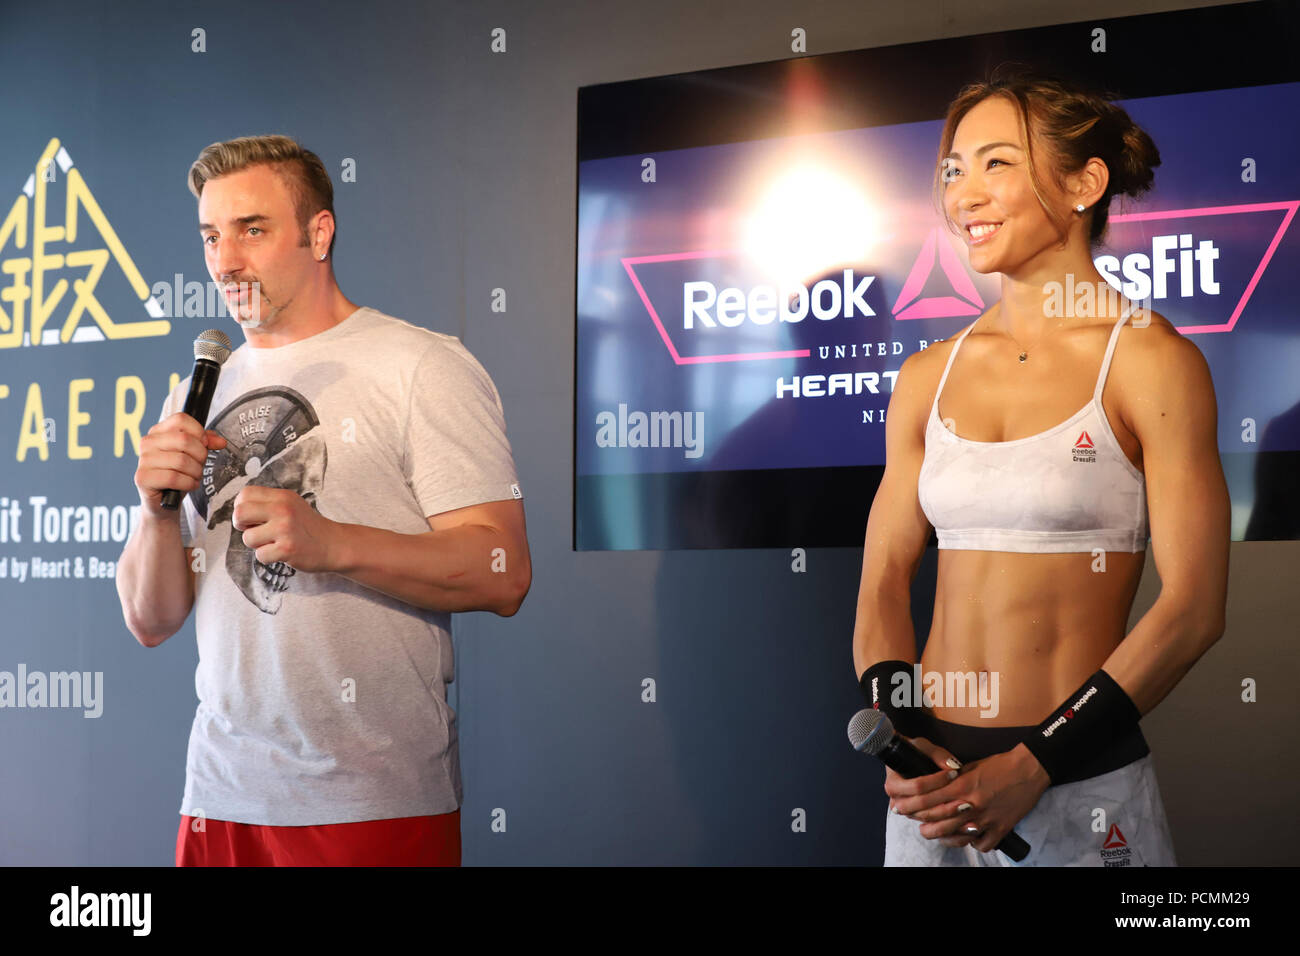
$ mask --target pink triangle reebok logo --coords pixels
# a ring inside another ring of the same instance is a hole
[[[935,227],[929,233],[905,281],[892,310],[895,319],[920,319],[957,316],[978,315],[984,310],[985,306],[967,271],[940,227]],[[937,254],[938,262],[951,287],[961,298],[948,296],[917,299],[933,271]]]

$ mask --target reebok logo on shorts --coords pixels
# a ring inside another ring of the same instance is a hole
[[[1132,865],[1131,858],[1132,852],[1117,824],[1112,824],[1109,829],[1100,852],[1103,866],[1127,867]]]

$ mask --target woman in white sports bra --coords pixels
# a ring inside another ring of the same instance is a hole
[[[951,228],[961,231],[974,271],[1001,274],[1002,299],[963,330],[907,358],[899,372],[886,417],[887,466],[868,521],[853,643],[855,666],[864,692],[941,770],[909,781],[887,770],[886,865],[1012,865],[995,847],[1013,828],[1032,848],[1022,865],[1177,865],[1149,750],[1138,725],[1224,631],[1230,503],[1218,453],[1216,402],[1207,364],[1197,347],[1161,316],[1113,293],[1093,261],[1113,195],[1137,195],[1150,187],[1159,155],[1149,136],[1105,97],[1014,66],[960,92],[946,118],[935,185]],[[918,668],[909,587],[934,527],[939,547],[934,619]],[[1131,630],[1125,630],[1145,561],[1148,537],[1161,582],[1160,597]]]

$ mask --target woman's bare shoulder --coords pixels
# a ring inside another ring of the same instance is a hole
[[[1120,383],[1122,413],[1127,428],[1134,429],[1134,419],[1143,407],[1165,406],[1176,407],[1204,406],[1207,411],[1214,402],[1212,376],[1207,361],[1197,344],[1182,334],[1172,322],[1158,312],[1145,309],[1122,334],[1115,356],[1112,374]]]
[[[1175,368],[1182,363],[1194,360],[1192,353],[1199,357],[1201,351],[1191,340],[1184,336],[1172,322],[1161,313],[1148,309],[1141,309],[1136,311],[1126,326],[1124,347],[1131,357],[1139,359],[1143,368],[1152,371]]]

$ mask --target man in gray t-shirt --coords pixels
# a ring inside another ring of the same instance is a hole
[[[190,380],[177,383],[140,449],[141,521],[124,551],[118,584],[128,625],[142,643],[154,647],[181,626],[193,603],[200,660],[196,674],[197,708],[189,743],[176,863],[458,863],[461,789],[455,723],[444,689],[454,676],[449,614],[467,609],[514,614],[532,582],[522,503],[499,394],[486,372],[458,340],[351,303],[339,291],[327,262],[334,224],[327,200],[302,224],[289,178],[311,160],[239,163],[286,147],[279,137],[263,137],[208,147],[196,163],[201,226],[210,273],[225,286],[251,278],[258,286],[227,298],[247,337],[221,368],[206,429],[181,411]],[[160,508],[167,487],[186,492],[178,512]],[[189,603],[157,597],[186,589],[182,573],[190,579]]]

